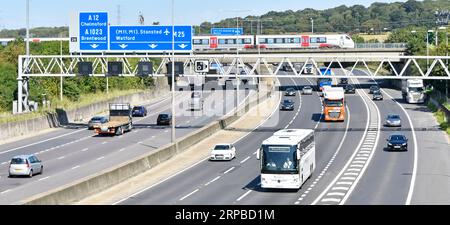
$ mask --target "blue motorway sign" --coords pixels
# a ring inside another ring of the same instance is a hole
[[[110,50],[115,51],[172,51],[172,26],[110,26]],[[192,51],[192,26],[174,26],[174,51]]]
[[[243,35],[243,28],[211,28],[211,34],[214,35]]]
[[[80,50],[91,50],[95,51],[104,50],[108,50],[108,12],[79,12],[79,29],[80,38],[79,36],[80,44]]]

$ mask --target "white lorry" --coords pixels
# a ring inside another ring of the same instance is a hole
[[[410,79],[406,80],[402,80],[402,94],[403,100],[407,102],[408,103],[424,103],[425,99],[423,80],[419,79]]]

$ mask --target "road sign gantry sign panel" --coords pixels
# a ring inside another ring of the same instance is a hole
[[[110,26],[110,42],[109,49],[112,51],[155,51],[160,52],[172,50],[172,26]],[[192,26],[174,26],[174,51],[192,51]]]
[[[80,50],[85,51],[99,51],[108,50],[108,12],[79,12],[79,39],[80,47],[79,45]]]
[[[244,34],[243,29],[244,28],[211,28],[211,34],[214,35],[242,35]]]

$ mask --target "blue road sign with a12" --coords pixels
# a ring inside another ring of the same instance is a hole
[[[115,51],[158,51],[160,52],[172,50],[172,26],[110,26],[110,50]],[[174,26],[174,51],[192,51],[192,26]]]
[[[80,38],[79,36],[80,44],[80,50],[88,50],[95,51],[104,50],[108,50],[108,12],[79,12],[79,20]]]
[[[243,35],[243,28],[211,28],[211,34],[214,35]]]

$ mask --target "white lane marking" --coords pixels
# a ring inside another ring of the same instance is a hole
[[[207,186],[220,178],[222,176],[217,176],[217,177],[210,181],[205,184],[204,186]]]
[[[89,148],[85,148],[80,151],[84,152],[88,150],[88,149]]]
[[[122,148],[118,151],[120,152],[124,151],[126,148]]]
[[[248,191],[238,198],[236,201],[240,201],[241,200],[249,194],[251,194],[249,193],[253,191],[251,190]]]
[[[354,177],[342,177],[339,179],[344,180],[353,180],[353,181],[357,179]]]
[[[106,158],[103,156],[98,158],[95,160],[100,160]]]
[[[62,156],[56,159],[60,160],[66,158],[64,157],[66,156]]]
[[[354,168],[350,168],[346,170],[349,171],[354,171],[358,172],[362,170],[360,169]]]
[[[344,172],[344,176],[358,176],[359,173],[349,172],[345,173]]]
[[[323,202],[340,202],[341,200],[342,199],[332,198],[327,198],[320,200]]]
[[[247,157],[239,163],[241,163],[241,164],[248,160],[249,158],[250,160],[250,156]]]
[[[348,192],[344,198],[343,198],[341,203],[338,204],[342,205],[345,204],[345,203],[357,185],[359,181],[364,174],[370,163],[374,155],[375,151],[372,151],[366,164],[364,164],[364,165],[360,173],[360,174],[354,182],[354,183],[350,188]],[[373,105],[371,105],[375,108],[377,115],[377,122],[378,126],[376,127],[377,133],[377,141],[373,147],[373,149],[377,149],[378,144],[380,139],[381,133],[381,118],[380,111],[378,107],[375,103],[372,102]],[[369,97],[366,93],[362,92],[367,96],[365,97],[369,98]],[[356,156],[356,151],[352,156],[353,158],[355,154]]]
[[[344,196],[345,194],[346,193],[336,192],[330,192],[332,193],[328,193],[327,196]]]
[[[234,169],[236,167],[231,167],[231,168],[224,172],[223,174],[226,174]]]
[[[7,190],[0,192],[0,194],[4,194],[10,191],[11,191],[11,189],[7,189]]]
[[[45,180],[51,177],[49,176],[42,178],[37,181],[40,181]]]
[[[200,190],[198,189],[194,190],[194,191],[179,199],[181,201],[182,201],[186,198],[195,193]]]
[[[109,143],[105,141],[103,142],[101,143],[104,144]]]
[[[1,165],[7,164],[9,162],[2,162]]]
[[[338,182],[335,184],[340,185],[351,185],[354,183],[350,182]]]
[[[416,177],[417,175],[418,151],[418,145],[415,131],[414,126],[410,117],[408,113],[402,105],[386,92],[382,90],[385,94],[393,100],[396,104],[400,106],[400,107],[407,117],[412,133],[414,145],[414,152],[413,171],[412,176],[408,193],[406,203],[404,204],[409,205],[410,205],[414,189]]]
[[[363,167],[363,165],[350,165],[351,161],[352,162],[353,158],[358,152],[364,141],[364,138],[367,134],[369,127],[370,114],[370,110],[368,104],[365,99],[362,95],[361,93],[365,94],[363,91],[357,90],[358,94],[363,102],[366,108],[366,116],[367,120],[365,128],[365,130],[361,139],[353,154],[349,159],[343,168],[339,173],[333,180],[319,196],[313,201],[312,205],[316,205],[325,195],[330,189],[331,187],[331,190],[335,190],[335,188],[344,188],[342,187],[332,187],[337,181],[344,172],[345,169],[349,167]],[[344,189],[347,191],[349,188]]]
[[[76,169],[80,167],[80,165],[78,165],[71,168],[72,169]]]
[[[166,133],[167,133],[170,131],[168,130],[163,131]]]
[[[121,139],[119,138],[123,138],[123,136],[119,136],[118,138]]]
[[[346,191],[350,189],[347,187],[334,187],[330,189],[333,190],[342,190]]]
[[[82,129],[80,130],[65,134],[55,137],[47,139],[37,142],[22,146],[11,149],[6,151],[0,152],[0,155],[6,153],[18,150],[19,149],[20,149],[32,146],[39,144],[56,139],[67,136],[73,134],[83,131],[85,131],[85,129]]]
[[[151,138],[155,138],[155,136],[151,136]]]

